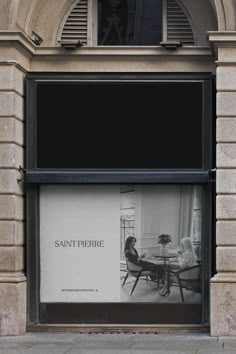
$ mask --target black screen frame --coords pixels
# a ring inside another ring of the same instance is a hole
[[[208,172],[212,167],[212,139],[210,126],[212,126],[212,100],[213,78],[212,74],[207,73],[201,74],[184,74],[180,73],[176,74],[163,74],[158,74],[72,74],[68,75],[58,74],[32,74],[27,76],[26,81],[26,95],[27,99],[26,106],[27,113],[26,136],[27,147],[31,147],[26,150],[26,181],[30,183],[124,183],[159,183],[166,180],[173,181],[178,177],[180,184],[182,180],[190,183],[197,179],[198,182],[206,182],[208,178]],[[198,82],[202,83],[202,105],[203,109],[202,116],[202,168],[196,169],[180,169],[176,168],[172,169],[127,169],[129,168],[121,169],[103,169],[93,168],[85,169],[65,168],[61,169],[49,168],[44,169],[37,166],[37,140],[38,136],[37,127],[37,87],[39,83],[74,82],[79,82],[82,81],[87,82],[96,81],[101,82],[105,81],[114,82],[124,82],[128,81],[137,82],[143,81],[150,82]]]

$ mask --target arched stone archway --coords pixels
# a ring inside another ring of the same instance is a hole
[[[20,6],[19,11],[19,16],[16,25],[24,29],[25,32],[29,37],[33,31],[40,35],[39,36],[43,38],[43,45],[48,46],[55,46],[57,39],[57,33],[61,23],[64,17],[68,10],[71,6],[75,0],[59,0],[45,1],[35,0],[30,3],[30,1],[23,0],[27,5],[24,12]]]
[[[49,1],[35,0],[4,0],[1,5],[0,26],[1,29],[15,30],[19,29],[29,36],[30,36],[32,31],[37,32],[44,40],[44,46],[55,46],[58,30],[63,19],[75,1],[73,0],[53,0]],[[185,7],[190,11],[194,11],[199,7],[200,11],[206,16],[213,17],[217,14],[218,28],[220,30],[229,30],[231,31],[236,29],[236,22],[235,17],[236,9],[235,0],[207,0],[195,2],[188,0],[182,0]],[[209,28],[209,30],[214,30],[217,28]]]
[[[212,4],[214,4],[216,10],[218,22],[218,30],[221,31],[235,31],[236,29],[236,1],[234,0],[211,0]]]
[[[44,35],[48,33],[47,39],[53,38],[52,32],[55,38],[55,32],[52,28],[58,28],[63,17],[67,12],[71,5],[73,4],[74,0],[54,0],[50,1],[34,0],[6,0],[1,2],[0,29],[15,29],[19,28],[27,34],[32,30],[44,31]],[[216,11],[218,23],[218,31],[232,31],[236,30],[236,0],[208,0],[212,7],[212,11]],[[184,0],[185,4],[189,2],[189,0]],[[46,25],[46,27],[42,27]]]

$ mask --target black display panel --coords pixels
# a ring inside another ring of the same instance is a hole
[[[36,105],[37,129],[36,146],[37,168],[50,169],[203,169],[203,124],[204,118],[203,81],[142,81],[126,81],[107,81],[37,82],[36,89]]]

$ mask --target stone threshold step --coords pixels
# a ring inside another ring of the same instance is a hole
[[[106,325],[102,324],[98,325],[91,325],[59,324],[27,324],[27,332],[62,332],[85,333],[125,333],[129,334],[142,333],[151,333],[155,334],[162,333],[174,333],[178,334],[185,333],[210,333],[210,329],[209,325],[134,325]]]

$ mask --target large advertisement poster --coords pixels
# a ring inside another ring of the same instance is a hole
[[[53,302],[76,303],[97,303],[138,302],[201,303],[202,204],[202,191],[200,186],[173,185],[147,186],[142,185],[100,186],[57,186],[41,186],[40,193],[40,268],[41,272],[40,295],[40,301],[47,303]]]
[[[41,220],[40,231],[41,277],[41,302],[105,302],[109,301],[116,302],[120,300],[119,268],[120,258],[119,216],[119,187],[90,187],[72,186],[68,187],[46,186],[41,188],[40,207]]]

